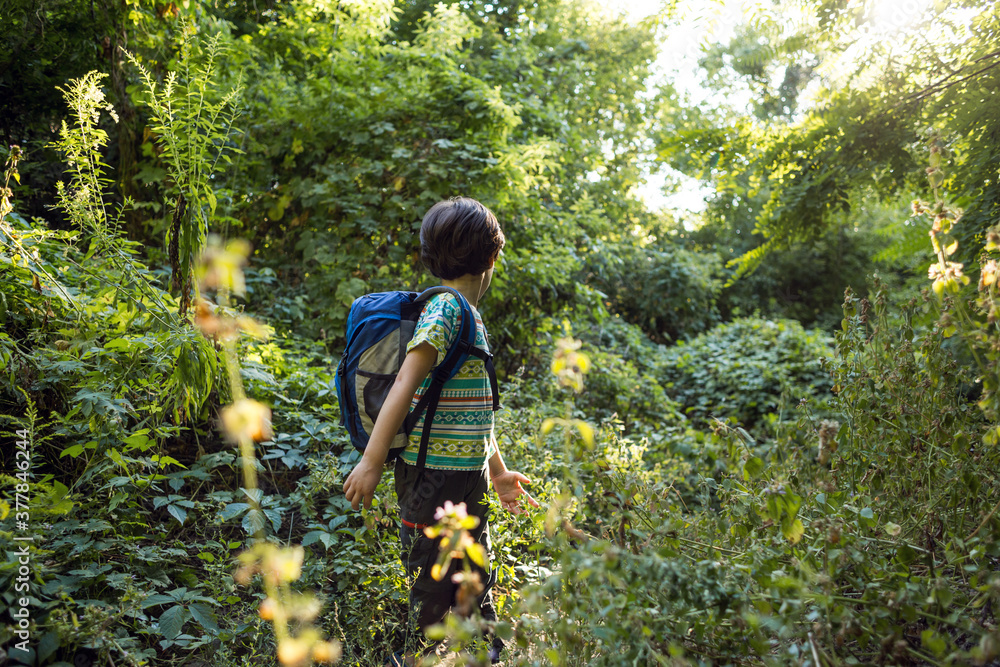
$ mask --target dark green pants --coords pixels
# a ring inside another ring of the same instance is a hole
[[[483,546],[488,559],[491,553],[487,506],[485,502],[489,487],[487,468],[480,471],[449,471],[425,469],[418,480],[417,468],[397,460],[395,467],[395,486],[400,505],[400,514],[404,522],[400,528],[403,564],[413,581],[410,596],[410,625],[422,633],[430,626],[440,622],[455,602],[458,585],[452,582],[452,575],[462,569],[462,563],[453,562],[450,571],[439,582],[430,575],[431,568],[438,558],[440,538],[431,539],[424,535],[423,527],[436,523],[434,516],[435,510],[449,500],[454,504],[465,502],[469,514],[480,518],[480,523],[471,536]],[[493,621],[497,618],[490,591],[496,582],[496,574],[487,559],[487,570],[472,564],[473,570],[479,572],[484,588],[479,600],[481,613],[484,619]]]

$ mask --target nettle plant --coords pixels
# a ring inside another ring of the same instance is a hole
[[[985,231],[985,243],[979,254],[980,275],[976,296],[967,298],[961,288],[970,284],[970,277],[966,274],[964,264],[949,260],[960,249],[956,232],[961,222],[962,209],[948,204],[944,187],[947,175],[943,168],[943,160],[948,151],[944,138],[938,132],[931,132],[927,140],[929,155],[927,172],[928,182],[934,197],[933,201],[914,200],[912,207],[914,217],[931,219],[930,237],[936,260],[929,268],[928,276],[932,281],[933,291],[942,298],[944,307],[940,322],[942,334],[945,338],[957,335],[967,343],[979,373],[977,381],[982,383],[982,395],[978,405],[993,426],[984,432],[983,443],[990,447],[1000,442],[1000,369],[997,362],[1000,358],[1000,283],[1000,267],[997,260],[1000,255],[1000,222]]]
[[[169,202],[166,211],[169,219],[165,239],[171,271],[171,291],[179,296],[181,317],[185,314],[195,297],[192,279],[199,255],[206,246],[211,222],[216,215],[218,200],[213,180],[219,169],[220,162],[232,163],[231,155],[242,152],[234,143],[239,134],[235,127],[242,84],[240,75],[233,87],[224,91],[219,83],[219,64],[225,54],[221,32],[203,43],[191,38],[191,32],[185,29],[185,37],[180,44],[178,71],[169,71],[161,85],[133,54],[126,54],[140,74],[145,89],[140,94],[151,115],[151,128],[167,177],[165,195]]]
[[[207,596],[176,561],[187,552],[172,543],[144,544],[144,537],[173,521],[182,526],[196,503],[176,492],[194,476],[170,453],[190,422],[200,418],[210,394],[216,389],[214,350],[171,312],[170,297],[153,285],[150,272],[137,259],[137,246],[120,237],[119,228],[127,201],[114,206],[103,156],[108,137],[101,124],[108,107],[97,72],[69,82],[62,91],[71,111],[71,121],[63,123],[53,147],[65,157],[67,179],[57,187],[56,208],[66,216],[71,229],[51,233],[43,219],[28,221],[16,213],[6,188],[0,206],[0,293],[3,303],[4,376],[0,382],[1,418],[30,432],[38,462],[30,495],[40,504],[34,519],[47,538],[35,554],[38,646],[29,659],[42,665],[78,648],[134,665],[157,654],[144,639],[159,633],[172,643],[187,620],[204,631],[203,636],[183,639],[187,646],[204,645],[218,635],[217,600]],[[16,181],[17,149],[9,152],[6,179]],[[175,583],[162,575],[167,561],[177,566]],[[167,483],[175,493],[154,497]],[[6,626],[0,626],[0,641],[6,641]],[[159,619],[151,609],[166,607]],[[0,580],[10,571],[0,567]]]

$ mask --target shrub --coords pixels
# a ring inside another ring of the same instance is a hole
[[[758,664],[771,665],[898,664],[994,664],[998,654],[997,615],[1000,593],[996,564],[1000,551],[996,498],[996,447],[980,447],[980,437],[995,430],[962,394],[969,376],[946,347],[940,329],[916,333],[910,325],[915,311],[934,308],[926,303],[903,311],[899,327],[890,327],[883,293],[877,291],[872,303],[849,294],[837,355],[828,361],[838,387],[835,402],[843,421],[821,420],[804,403],[797,421],[781,421],[772,442],[759,444],[743,430],[720,425],[710,444],[716,465],[696,471],[707,502],[678,501],[673,479],[632,464],[644,457],[611,458],[616,439],[603,431],[589,450],[569,439],[555,457],[561,488],[573,488],[573,498],[554,488],[544,530],[531,548],[545,576],[522,589],[513,664]],[[760,338],[777,350],[782,336],[765,333]],[[784,335],[806,340],[808,334],[787,325]],[[778,323],[738,322],[742,327]]]
[[[833,356],[830,337],[818,331],[806,331],[796,321],[744,318],[720,326],[688,343],[681,343],[667,350],[662,359],[658,375],[669,393],[681,404],[688,415],[699,422],[705,422],[711,418],[734,418],[751,430],[760,426],[770,413],[780,413],[787,406],[805,399],[828,400],[831,383],[820,361]]]
[[[641,327],[654,341],[663,342],[679,339],[688,339],[707,330],[720,320],[716,303],[721,287],[721,262],[716,255],[698,253],[676,247],[643,247],[623,241],[612,247],[608,244],[598,244],[587,260],[587,282],[607,295],[611,309],[628,321]]]
[[[685,421],[677,403],[670,398],[653,372],[663,352],[662,346],[652,344],[638,327],[615,316],[610,317],[603,313],[588,312],[576,319],[583,350],[593,362],[593,370],[586,379],[586,391],[576,396],[575,406],[581,413],[598,422],[617,420],[626,434],[636,436],[650,436],[662,430],[666,424],[677,424]],[[518,403],[528,400],[533,404],[541,404],[546,410],[559,412],[562,408],[564,392],[548,371],[548,365],[539,361],[526,373],[531,380],[525,385],[519,385],[516,391],[505,388],[505,394]],[[548,327],[539,331],[538,340],[540,345],[551,339],[559,327],[551,320]],[[596,320],[585,324],[579,322],[584,316]],[[529,400],[524,393],[529,390],[536,393]]]

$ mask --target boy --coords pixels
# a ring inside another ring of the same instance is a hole
[[[400,533],[404,565],[415,578],[410,597],[411,616],[420,632],[441,621],[454,602],[458,587],[448,574],[441,582],[431,578],[430,570],[437,557],[437,541],[426,538],[422,529],[435,523],[434,512],[447,501],[466,504],[469,515],[479,516],[480,524],[471,534],[490,553],[490,541],[485,497],[492,482],[503,508],[519,514],[521,497],[536,508],[538,504],[520,485],[529,481],[523,474],[506,469],[494,436],[492,392],[483,360],[471,356],[444,387],[431,428],[424,473],[416,468],[423,417],[413,427],[408,446],[395,464],[395,486],[400,505],[401,524]],[[384,402],[362,458],[344,483],[345,496],[356,510],[362,502],[368,509],[378,485],[392,438],[430,384],[430,372],[445,355],[458,334],[461,309],[455,294],[443,293],[432,296],[425,305],[394,384]],[[494,214],[475,199],[459,197],[434,205],[425,216],[420,229],[421,258],[428,270],[444,284],[465,296],[476,319],[476,346],[487,352],[486,332],[476,305],[489,287],[496,261],[506,240]],[[485,619],[496,620],[490,593],[496,577],[487,563],[487,570],[480,572],[484,588],[479,601]],[[500,651],[494,648],[494,663]]]

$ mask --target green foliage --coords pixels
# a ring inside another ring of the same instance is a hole
[[[639,91],[643,90],[653,47],[651,28],[622,24],[591,9],[556,1],[516,9],[517,18],[491,5],[406,5],[402,22],[390,25],[380,7],[360,5],[331,19],[303,21],[303,7],[288,8],[289,19],[267,25],[258,35],[232,43],[229,61],[247,69],[246,151],[222,186],[232,197],[218,202],[228,227],[241,230],[279,277],[277,288],[253,299],[253,307],[301,331],[339,341],[350,302],[364,292],[424,285],[431,278],[419,269],[417,230],[421,216],[435,202],[459,193],[477,197],[496,211],[510,241],[498,277],[490,320],[500,348],[526,349],[539,322],[566,308],[592,305],[597,296],[572,280],[594,242],[628,219],[640,225],[649,217],[625,194],[638,178],[638,138],[642,125]],[[509,33],[497,32],[493,21],[515,19],[522,27]],[[605,175],[601,185],[588,180],[594,170]]]
[[[799,95],[812,79],[819,60],[815,54],[810,52],[814,38],[804,26],[788,26],[782,19],[779,5],[766,6],[761,2],[757,7],[752,21],[736,26],[735,33],[728,43],[707,45],[698,64],[705,70],[708,86],[715,91],[732,95],[736,90],[749,92],[754,115],[758,118],[770,122],[780,122],[796,115]]]
[[[215,347],[171,313],[171,298],[153,285],[151,273],[135,259],[136,247],[118,234],[118,214],[109,211],[101,152],[107,135],[96,124],[104,101],[95,74],[67,85],[66,93],[77,122],[63,128],[58,148],[67,156],[72,180],[60,188],[60,204],[80,231],[53,234],[39,218],[31,224],[5,208],[1,223],[3,264],[4,328],[6,374],[0,382],[0,402],[5,420],[31,433],[32,480],[29,530],[38,533],[32,573],[32,599],[39,601],[33,614],[42,662],[83,647],[97,652],[101,658],[124,656],[133,664],[156,655],[155,638],[162,638],[160,650],[192,650],[234,633],[220,624],[215,607],[238,601],[218,578],[207,592],[195,572],[204,559],[191,554],[181,534],[205,518],[209,507],[193,488],[211,477],[212,459],[191,456],[210,418],[210,398],[226,388],[217,373]],[[16,560],[2,572],[5,592],[16,573]],[[4,642],[12,636],[7,625],[2,629]]]
[[[107,35],[110,17],[104,12],[105,6],[79,0],[55,0],[40,2],[33,0],[12,0],[3,4],[0,22],[3,28],[0,38],[0,91],[0,141],[5,149],[10,144],[20,145],[28,154],[31,163],[27,165],[19,194],[33,193],[37,190],[45,190],[46,196],[30,202],[27,210],[39,216],[52,203],[53,185],[63,167],[44,146],[56,138],[59,124],[65,114],[64,100],[59,90],[70,79],[79,77],[106,64],[105,47],[96,35]]]
[[[592,448],[570,439],[564,447],[545,447],[532,472],[550,480],[537,495],[557,500],[567,487],[573,490],[572,502],[551,504],[547,516],[518,521],[536,563],[520,569],[531,583],[522,587],[514,664],[573,664],[582,657],[589,664],[620,664],[622,656],[634,661],[709,664],[747,660],[764,664],[987,663],[997,655],[996,630],[992,619],[1000,599],[991,563],[1000,551],[1000,523],[995,515],[994,454],[973,444],[984,423],[977,409],[963,395],[967,374],[955,364],[936,331],[914,336],[912,305],[899,314],[903,327],[893,327],[879,287],[872,304],[849,295],[836,356],[828,360],[844,422],[820,420],[805,403],[796,421],[778,423],[772,442],[759,445],[744,429],[721,426],[718,435],[699,444],[715,451],[719,466],[700,468],[699,493],[685,497],[675,492],[680,470],[662,465],[650,471],[643,464],[646,452],[602,428]],[[534,443],[514,440],[506,451],[526,458]]]
[[[687,343],[681,343],[665,352],[657,373],[667,391],[682,405],[685,412],[699,423],[706,424],[712,419],[733,418],[753,430],[764,429],[769,415],[786,413],[802,400],[826,401],[831,383],[820,362],[833,356],[830,338],[819,331],[806,331],[797,322],[786,320],[771,321],[754,318],[744,318],[719,326]]]
[[[696,253],[668,245],[642,246],[626,238],[617,243],[597,243],[587,261],[587,282],[607,295],[611,309],[627,320],[641,327],[652,340],[659,342],[690,339],[718,323],[719,315],[716,303],[722,286],[719,278],[722,267],[716,256]]]
[[[977,516],[964,494],[977,493],[982,481],[972,472],[976,467],[992,465],[993,452],[976,447],[977,433],[986,425],[976,405],[969,400],[979,389],[971,370],[959,361],[938,329],[916,334],[911,323],[916,313],[933,306],[911,303],[902,311],[900,323],[890,327],[885,293],[878,285],[870,301],[848,294],[843,329],[837,336],[841,353],[834,369],[838,401],[849,426],[842,441],[842,470],[854,486],[864,483],[874,494],[884,493],[888,498],[914,501],[942,518],[957,535],[971,533],[970,517]],[[900,461],[922,459],[923,475],[897,475]],[[912,531],[926,528],[926,517],[910,516],[902,523]]]
[[[833,295],[861,278],[884,239],[891,268],[922,268],[912,249],[923,228],[901,218],[898,193],[923,190],[924,149],[910,144],[928,120],[940,126],[941,150],[956,163],[942,183],[967,211],[954,236],[970,256],[994,211],[991,88],[995,9],[974,4],[970,40],[914,46],[912,75],[887,68],[870,89],[818,93],[826,112],[796,108],[800,87],[840,19],[788,39],[776,14],[763,17],[705,60],[725,86],[743,79],[755,94],[756,118],[734,118],[732,110],[661,106],[660,156],[718,186],[703,229],[658,237],[665,224],[627,194],[640,178],[648,119],[646,85],[654,25],[627,26],[583,3],[324,3],[151,5],[144,0],[122,8],[99,2],[114,54],[127,25],[145,83],[128,99],[120,61],[110,60],[110,95],[124,121],[112,132],[99,74],[65,85],[75,113],[54,145],[68,160],[69,176],[57,199],[66,220],[29,218],[43,170],[18,172],[19,152],[8,150],[0,223],[0,412],[4,438],[27,432],[34,477],[0,476],[3,542],[10,543],[10,490],[27,483],[33,503],[32,602],[37,664],[56,664],[85,649],[114,664],[271,664],[275,640],[259,618],[257,588],[236,586],[232,562],[253,535],[305,545],[301,585],[322,592],[324,626],[343,643],[346,663],[377,666],[400,641],[408,584],[400,566],[392,483],[387,474],[370,512],[352,514],[339,486],[358,458],[337,422],[332,373],[347,306],[361,292],[421,285],[415,229],[426,206],[455,193],[479,197],[498,212],[510,241],[482,310],[508,373],[497,431],[506,460],[527,472],[543,511],[515,516],[493,507],[501,634],[514,636],[507,664],[989,664],[998,654],[1000,525],[996,483],[995,277],[969,306],[948,291],[942,318],[928,299],[891,313],[897,295],[877,284],[870,303],[849,293],[837,342],[777,315],[827,323]],[[257,488],[240,487],[243,458],[215,432],[216,413],[233,391],[215,345],[195,331],[163,286],[171,240],[190,257],[209,230],[252,236],[256,253],[243,308],[266,316],[279,332],[268,342],[239,339],[240,377],[248,395],[273,409],[273,435],[256,449]],[[570,321],[594,367],[581,394],[571,397],[539,370]],[[735,286],[723,288],[719,258],[765,253],[789,246]],[[12,101],[38,117],[25,136],[42,137],[52,116],[46,97],[28,98]],[[49,2],[35,16],[49,27],[57,14],[79,22],[88,6]],[[138,181],[103,164],[143,144]],[[150,126],[129,145],[127,111],[143,99]],[[238,70],[247,71],[243,135],[233,125]],[[44,61],[55,43],[81,44],[78,25],[38,44]],[[11,606],[16,564],[0,566],[4,605]],[[134,209],[121,207],[112,177],[135,199]],[[472,641],[472,626],[455,623],[452,637]],[[719,320],[759,309],[771,319]],[[942,60],[953,69],[929,87]],[[5,621],[0,644],[14,637]]]
[[[852,193],[848,212],[830,217],[836,223],[809,241],[792,242],[787,248],[772,251],[764,262],[751,273],[737,277],[738,269],[731,267],[736,260],[765,242],[754,232],[756,215],[763,203],[765,192],[753,192],[742,186],[741,179],[732,183],[732,200],[715,199],[709,203],[705,224],[697,230],[680,234],[679,242],[703,252],[713,250],[728,264],[727,281],[718,298],[719,310],[724,320],[749,315],[775,319],[794,319],[808,327],[820,327],[832,332],[842,317],[840,306],[844,289],[865,290],[865,276],[876,273],[895,283],[911,272],[923,273],[924,263],[919,253],[924,248],[923,226],[909,221],[909,199],[905,196],[884,200],[873,190]]]
[[[180,295],[181,315],[190,307],[192,292],[191,278],[195,259],[205,247],[211,218],[216,215],[217,196],[212,182],[222,161],[232,164],[231,154],[240,152],[233,144],[235,137],[234,123],[237,115],[235,109],[242,87],[238,77],[234,88],[224,92],[219,90],[217,69],[225,51],[220,41],[222,32],[203,44],[194,44],[187,39],[181,43],[176,69],[167,73],[160,92],[150,72],[132,55],[130,59],[140,72],[144,86],[144,103],[150,108],[152,125],[149,129],[157,136],[155,147],[164,166],[169,185],[163,188],[163,197],[172,203],[165,208],[166,233],[164,244],[167,248],[171,271],[171,290]]]
[[[914,154],[923,130],[932,126],[945,134],[962,164],[946,185],[971,217],[964,242],[986,229],[995,217],[997,198],[985,169],[992,151],[979,149],[982,138],[996,134],[996,111],[988,96],[997,76],[994,39],[998,18],[996,7],[990,3],[932,4],[910,25],[889,39],[878,39],[881,26],[864,24],[877,20],[858,5],[831,10],[822,3],[801,4],[819,18],[801,26],[785,25],[790,33],[794,27],[821,61],[818,69],[828,71],[829,81],[817,92],[811,105],[790,123],[784,118],[752,119],[728,109],[711,115],[693,110],[675,98],[664,100],[660,148],[663,159],[687,172],[715,182],[719,204],[733,203],[733,195],[758,200],[752,207],[753,232],[762,236],[762,244],[746,249],[737,261],[739,276],[759,268],[772,252],[785,250],[794,242],[813,241],[841,222],[843,213],[855,213],[856,195],[874,190],[883,197],[926,188],[923,176],[925,161]],[[758,69],[741,67],[741,58],[722,59],[713,65],[740,79],[760,80]],[[753,96],[754,105],[769,104],[766,90]],[[740,30],[752,34],[760,29],[752,25]],[[925,40],[928,33],[943,35],[941,39]],[[739,39],[727,48],[739,50]]]

